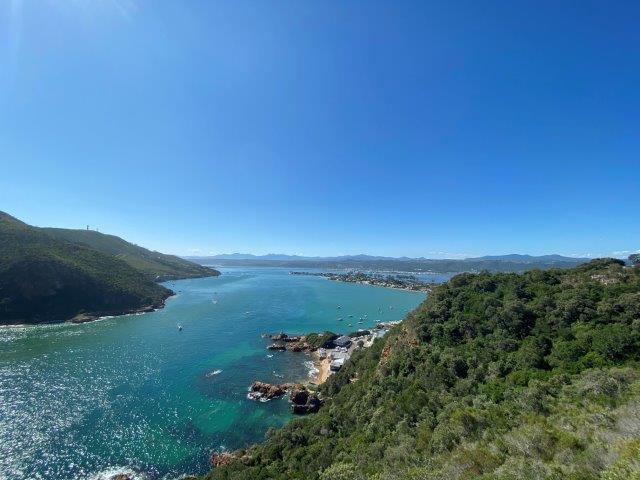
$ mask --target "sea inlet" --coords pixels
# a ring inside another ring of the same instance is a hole
[[[308,377],[310,357],[303,353],[267,352],[263,332],[303,333],[328,330],[343,333],[373,326],[377,320],[400,320],[426,297],[424,293],[329,281],[321,277],[289,275],[288,269],[226,269],[220,277],[176,281],[165,283],[177,293],[162,310],[151,313],[110,318],[80,325],[67,324],[0,328],[0,478],[15,479],[107,478],[117,472],[137,472],[140,478],[157,479],[207,471],[211,451],[238,448],[260,441],[269,427],[279,427],[290,419],[286,398],[260,403],[246,400],[247,387],[255,380],[270,382],[296,381]]]

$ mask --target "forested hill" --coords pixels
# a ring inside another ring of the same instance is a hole
[[[217,270],[197,264],[173,255],[169,255],[146,249],[128,242],[116,236],[104,234],[93,230],[81,230],[54,228],[44,228],[43,231],[55,238],[79,244],[85,245],[102,253],[113,256],[126,262],[132,267],[146,275],[150,280],[163,281],[181,278],[193,278],[209,276],[216,276],[220,274]]]
[[[0,324],[52,322],[67,320],[78,315],[94,316],[123,313],[162,306],[171,291],[152,281],[123,261],[81,245],[55,239],[40,229],[32,227],[0,211]]]
[[[523,274],[489,273],[459,275],[439,287],[395,329],[369,349],[360,351],[320,389],[330,399],[317,415],[293,421],[282,429],[272,431],[265,442],[241,452],[231,464],[211,470],[208,479],[324,479],[328,480],[401,479],[576,479],[626,480],[640,477],[640,268],[625,267],[619,260],[596,260],[569,270],[531,271]]]

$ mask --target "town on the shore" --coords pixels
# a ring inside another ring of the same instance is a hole
[[[293,335],[282,332],[275,334],[262,334],[263,338],[268,338],[271,342],[266,348],[271,351],[305,352],[313,356],[317,374],[313,382],[305,382],[274,384],[258,381],[252,383],[247,394],[247,399],[263,402],[289,394],[290,409],[293,413],[302,414],[317,412],[325,401],[317,390],[318,386],[323,383],[333,374],[341,369],[345,363],[356,350],[370,347],[376,339],[384,336],[390,328],[402,321],[380,321],[371,330],[360,329],[343,336],[329,331],[322,333],[311,333],[304,335]],[[413,275],[352,272],[343,273],[291,271],[291,275],[319,276],[334,281],[378,286],[413,291],[430,292],[436,283],[422,281]],[[359,324],[365,320],[360,318]]]
[[[305,335],[292,335],[282,332],[273,335],[263,334],[263,338],[267,338],[272,342],[266,348],[271,351],[308,352],[313,356],[317,371],[315,381],[304,383],[294,383],[272,384],[259,381],[253,382],[247,395],[247,399],[263,402],[289,394],[290,409],[293,413],[302,414],[317,412],[325,401],[316,390],[317,386],[325,382],[329,376],[340,370],[344,364],[356,350],[370,347],[376,339],[382,337],[395,325],[401,321],[378,322],[374,329],[368,330],[359,330],[346,335],[339,335],[332,332],[312,333]]]
[[[290,275],[316,276],[326,278],[330,280],[350,283],[354,283],[406,290],[415,291],[430,292],[436,285],[435,283],[422,281],[413,275],[404,274],[367,273],[355,271],[343,273],[321,272],[295,271],[291,271]]]

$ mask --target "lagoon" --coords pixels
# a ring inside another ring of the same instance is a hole
[[[175,478],[184,473],[205,473],[211,450],[239,448],[263,439],[268,428],[281,426],[290,419],[286,398],[260,404],[246,400],[247,387],[255,380],[271,382],[294,381],[308,377],[310,357],[303,353],[267,352],[261,332],[303,333],[328,330],[343,333],[373,326],[376,320],[399,320],[426,297],[421,293],[329,281],[324,278],[290,275],[286,269],[266,268],[226,268],[220,277],[166,282],[178,295],[168,300],[166,308],[152,313],[109,318],[82,325],[69,324],[0,328],[0,479],[105,478],[105,474],[130,469],[148,479]],[[356,324],[359,317],[368,315],[363,325]],[[353,327],[348,327],[350,313]]]

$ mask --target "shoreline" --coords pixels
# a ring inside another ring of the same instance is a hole
[[[163,299],[162,304],[158,306],[148,306],[130,310],[111,313],[91,314],[93,313],[80,314],[64,320],[58,320],[44,321],[32,323],[12,323],[0,324],[0,328],[10,328],[14,327],[19,328],[32,327],[36,327],[48,325],[52,326],[59,325],[80,325],[88,323],[92,323],[108,319],[132,315],[143,315],[147,313],[152,313],[164,309],[168,301],[178,296],[178,293],[174,293]]]
[[[437,284],[434,282],[425,282],[414,277],[408,278],[402,278],[399,276],[393,277],[389,275],[385,278],[380,277],[375,274],[363,273],[359,272],[355,273],[340,273],[296,271],[289,271],[290,275],[311,276],[323,278],[327,280],[339,282],[380,287],[419,293],[430,293]]]
[[[121,310],[113,312],[89,313],[78,314],[70,318],[59,320],[48,320],[31,323],[0,323],[0,328],[21,327],[29,327],[47,325],[59,325],[72,324],[77,325],[86,323],[90,323],[106,319],[130,315],[140,315],[157,311],[165,308],[168,300],[178,296],[178,293],[165,286],[172,293],[163,299],[159,305],[151,305],[135,308],[128,310]],[[215,278],[221,276],[221,273],[195,277],[191,276],[178,278],[167,279],[161,279],[153,282],[159,284],[183,280],[205,278]]]
[[[343,283],[347,283],[368,286],[382,288],[387,288],[391,289],[411,292],[418,293],[430,293],[430,290],[416,290],[404,287],[401,287],[371,283],[364,281],[348,281],[344,280],[334,279],[322,277],[329,281],[333,281]]]
[[[320,360],[318,351],[312,352],[314,366],[317,371],[315,376],[314,383],[318,386],[326,382],[330,375],[330,360],[328,357]]]

